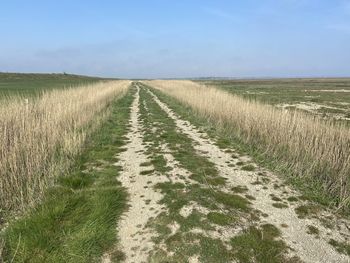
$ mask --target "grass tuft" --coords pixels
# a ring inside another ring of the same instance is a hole
[[[319,235],[319,229],[317,227],[310,225],[308,225],[307,228],[308,228],[307,233],[310,234],[315,235]]]
[[[243,165],[241,169],[245,171],[254,171],[256,169],[254,165],[250,164],[244,166]]]
[[[350,257],[350,245],[344,242],[344,243],[336,241],[337,240],[332,239],[329,241],[329,245],[330,243],[338,252],[349,255]]]
[[[259,228],[253,226],[247,229],[245,232],[231,240],[231,244],[233,248],[235,258],[240,262],[256,262],[275,263],[286,262],[284,255],[286,252],[287,248],[286,244],[282,241],[276,238],[280,236],[280,232],[275,226],[268,224],[263,225]]]
[[[209,212],[207,216],[208,220],[213,223],[218,225],[225,226],[232,224],[235,220],[234,218],[222,213],[214,212]]]
[[[295,212],[296,212],[299,218],[305,218],[309,216],[314,216],[319,212],[320,208],[319,206],[315,205],[302,205],[296,208],[295,207]]]
[[[278,202],[274,203],[271,205],[274,206],[274,207],[282,209],[283,208],[288,208],[288,205],[284,203]]]

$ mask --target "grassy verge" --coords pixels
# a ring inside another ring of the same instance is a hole
[[[111,106],[111,114],[99,130],[88,139],[84,150],[76,162],[74,169],[71,173],[57,179],[57,183],[46,194],[43,202],[21,219],[12,222],[4,234],[5,246],[4,257],[7,262],[98,262],[103,252],[110,250],[112,245],[117,240],[115,232],[117,221],[125,207],[126,194],[116,178],[121,168],[112,165],[117,161],[115,156],[119,152],[123,151],[128,125],[130,107],[132,100],[132,91],[129,90],[125,96],[118,100],[113,102]],[[123,257],[120,251],[111,251],[112,255],[117,258]]]
[[[217,142],[218,146],[224,149],[233,148],[238,150],[243,154],[247,154],[255,159],[255,161],[262,166],[283,175],[287,182],[294,186],[302,192],[305,198],[316,202],[325,206],[335,206],[338,200],[325,192],[321,183],[309,177],[303,177],[293,176],[293,170],[289,169],[287,165],[281,165],[281,162],[250,144],[244,142],[232,133],[232,129],[223,125],[216,125],[189,106],[155,89],[151,89],[158,97],[164,101],[182,118],[189,121],[201,129]],[[345,207],[343,211],[345,214],[349,215],[349,207]]]
[[[90,134],[98,125],[106,112],[106,108],[118,97],[124,95],[130,83],[129,81],[113,81],[64,90],[53,90],[35,99],[25,101],[18,99],[9,99],[0,104],[0,212],[11,213],[26,211],[30,207],[40,200],[46,188],[52,184],[52,179],[67,172],[72,162],[79,153],[84,143],[86,135]]]

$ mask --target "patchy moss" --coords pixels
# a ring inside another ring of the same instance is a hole
[[[273,184],[274,189],[279,189],[281,186],[275,183],[274,182],[274,186]]]
[[[308,225],[307,228],[308,228],[307,233],[310,234],[315,235],[319,235],[319,229],[317,227],[310,225]]]
[[[150,162],[144,162],[139,165],[142,167],[152,166],[152,163]]]
[[[236,193],[243,193],[248,191],[248,188],[245,186],[234,186],[236,187],[232,187],[231,190]]]
[[[270,194],[272,200],[276,202],[282,202],[283,200],[282,199],[278,197],[273,194]]]
[[[288,206],[288,205],[284,203],[279,202],[277,203],[273,203],[272,206],[274,206],[274,207],[282,209],[283,208],[287,208]]]
[[[258,179],[250,184],[255,185],[261,185],[264,183]]]
[[[242,170],[247,171],[253,171],[257,168],[253,165],[251,164],[247,164],[249,165],[245,165],[241,167]]]
[[[254,196],[246,194],[245,197],[249,200],[256,200],[256,198]]]
[[[290,197],[289,198],[288,196],[287,201],[292,202],[297,202],[299,199],[297,197],[292,196]]]
[[[333,239],[332,238],[329,242],[329,244],[331,244],[338,252],[349,255],[350,257],[350,244],[343,242],[339,242]]]
[[[145,170],[140,172],[140,175],[149,175],[154,173],[156,171],[153,169],[151,170]]]
[[[215,224],[223,226],[228,225],[229,225],[233,222],[235,222],[235,219],[231,216],[226,215],[226,214],[215,212],[211,212],[209,213],[208,213],[207,217],[209,221]]]
[[[296,212],[299,218],[305,218],[311,215],[315,215],[319,212],[320,208],[319,206],[313,205],[302,205],[296,208],[295,207],[295,212]]]
[[[323,217],[322,217],[318,219],[320,220],[320,221],[323,226],[329,229],[333,229],[335,228],[335,224],[334,226],[333,221]]]
[[[188,233],[178,233],[170,237],[166,240],[167,250],[174,252],[170,257],[168,253],[163,251],[159,251],[150,257],[151,262],[188,262],[188,260],[191,256],[198,255],[199,257],[199,261],[205,263],[225,263],[230,262],[234,259],[231,252],[227,250],[225,246],[221,240],[208,237],[201,234]]]
[[[269,183],[271,180],[268,178],[264,176],[264,177],[261,178],[262,182],[265,184]]]
[[[251,209],[250,206],[250,202],[245,198],[235,194],[228,194],[220,191],[216,191],[212,193],[212,195],[217,203],[220,203],[230,208],[235,209],[239,209],[243,211],[247,212]],[[203,191],[208,192],[208,190],[205,190]]]

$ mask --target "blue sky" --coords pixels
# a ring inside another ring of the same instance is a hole
[[[206,76],[235,77],[267,77],[350,76],[350,0],[243,0],[239,1],[179,0],[130,0],[126,1],[90,0],[61,1],[45,0],[7,0],[0,3],[0,71],[19,72],[61,72],[127,78],[146,77],[150,78],[165,77],[202,77]]]

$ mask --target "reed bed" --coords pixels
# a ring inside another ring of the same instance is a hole
[[[192,107],[199,115],[204,117],[219,127],[227,129],[242,141],[279,162],[296,176],[304,178],[308,177],[318,182],[329,195],[333,197],[339,207],[348,207],[350,202],[350,129],[343,124],[323,120],[315,116],[309,115],[299,111],[288,111],[254,101],[248,100],[215,88],[198,84],[191,81],[168,81],[156,80],[144,82],[148,85],[158,89],[167,94]]]
[[[73,159],[81,149],[87,134],[101,116],[105,114],[105,109],[110,102],[125,93],[130,83],[129,81],[110,81],[74,88],[45,92],[39,97],[30,99],[20,98],[13,98],[1,101],[0,110],[0,211],[12,211],[22,210],[39,200],[47,186],[51,184],[55,176],[64,173]]]

